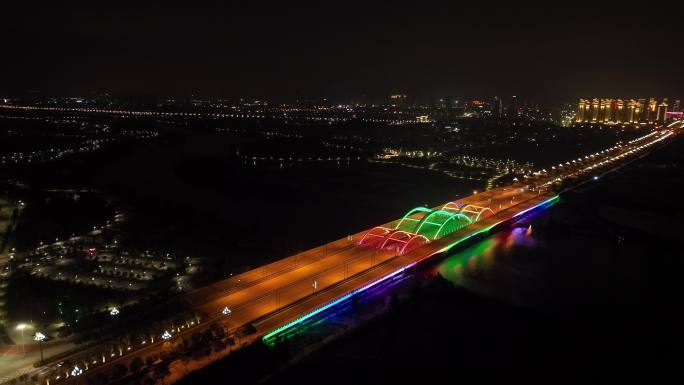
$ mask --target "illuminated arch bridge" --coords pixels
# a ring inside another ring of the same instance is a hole
[[[443,206],[441,210],[444,210],[452,212],[457,212],[466,215],[474,222],[478,221],[483,218],[487,217],[494,214],[493,210],[488,207],[475,206],[470,204],[464,205],[457,202],[449,202]]]
[[[359,245],[389,250],[401,255],[429,242],[429,239],[422,235],[412,233],[405,231],[379,226],[368,231],[363,237],[359,243]]]
[[[401,255],[406,253],[419,246],[458,230],[474,222],[493,214],[491,208],[472,205],[463,205],[456,202],[449,202],[437,211],[423,207],[417,207],[411,210],[401,218],[394,228],[382,227],[376,227],[368,231],[360,241],[359,245],[389,250]]]

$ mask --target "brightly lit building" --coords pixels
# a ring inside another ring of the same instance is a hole
[[[632,123],[634,123],[638,117],[638,102],[633,99],[630,99],[627,106],[627,122]]]
[[[602,99],[601,102],[601,116],[600,120],[604,122],[611,122],[612,120],[612,99]]]
[[[625,121],[625,117],[624,102],[622,99],[618,99],[613,102],[614,117],[614,121],[617,123],[621,123]]]
[[[649,123],[653,123],[655,121],[657,109],[657,102],[655,98],[649,98],[648,104],[646,112],[645,120],[649,122]]]
[[[675,100],[673,104],[669,103],[668,98],[663,98],[659,104],[657,98],[649,98],[647,102],[645,98],[635,99],[626,99],[596,98],[588,99],[580,98],[575,116],[574,121],[578,123],[596,122],[599,123],[618,124],[622,123],[639,124],[663,122],[672,117],[672,112],[680,112],[680,100]]]
[[[589,100],[581,99],[579,101],[576,121],[579,122],[584,122],[588,121],[590,114],[590,104]]]
[[[591,121],[597,121],[599,117],[600,103],[599,99],[595,98],[592,101],[591,117]]]
[[[664,122],[665,120],[665,116],[668,111],[668,99],[664,98],[662,102],[658,105],[656,119],[657,122]]]
[[[641,98],[643,99],[638,99],[636,106],[634,118],[633,122],[637,122],[641,120],[645,113],[646,108],[645,99]]]

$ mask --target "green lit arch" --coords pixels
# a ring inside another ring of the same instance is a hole
[[[417,225],[414,232],[417,234],[421,234],[421,230],[425,224],[431,224],[429,225],[439,226],[438,230],[433,237],[433,239],[437,239],[438,235],[440,234],[444,227],[448,222],[452,220],[457,221],[457,223],[461,224],[460,219],[467,221],[467,223],[457,228],[459,229],[472,223],[473,221],[467,215],[460,213],[454,213],[449,211],[443,210],[436,210],[423,217]],[[437,215],[442,215],[447,217],[447,219],[441,223],[433,222],[429,222],[430,218]]]
[[[396,224],[395,229],[399,229],[400,227],[405,221],[420,222],[424,217],[420,219],[412,218],[410,217],[413,215],[417,213],[426,213],[426,216],[434,210],[424,207],[420,206],[414,208],[404,215],[397,225]]]
[[[464,224],[461,222],[457,221],[457,215],[453,215],[455,216],[450,217],[445,221],[444,221],[435,234],[433,238],[434,239],[440,238],[442,236],[446,234],[441,234],[446,225],[449,221],[456,221],[458,224],[456,230],[459,230],[467,225],[472,223],[472,221],[467,216],[463,215],[461,216],[468,220],[468,224]],[[457,214],[460,215],[462,214]]]

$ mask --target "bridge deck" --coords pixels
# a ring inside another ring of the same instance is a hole
[[[510,219],[518,213],[547,200],[554,195],[508,188],[499,188],[459,200],[459,204],[468,204],[492,207],[495,214],[399,256],[394,252],[359,246],[358,242],[366,231],[354,234],[351,240],[344,238],[233,277],[189,294],[186,299],[213,319],[223,317],[223,322],[235,327],[254,322],[260,334],[264,334],[301,317],[363,287],[399,270],[431,256],[473,235],[487,230],[497,224]],[[223,316],[221,312],[226,306],[232,310],[230,316]],[[395,227],[397,220],[382,226]]]

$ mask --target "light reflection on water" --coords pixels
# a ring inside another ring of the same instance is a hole
[[[434,267],[437,273],[455,285],[463,287],[476,293],[509,301],[518,304],[528,304],[533,300],[535,288],[539,284],[534,263],[530,263],[524,259],[525,251],[537,248],[538,242],[531,227],[516,227],[497,233],[465,249],[454,252]]]

